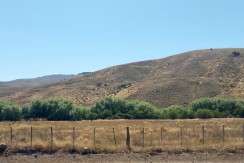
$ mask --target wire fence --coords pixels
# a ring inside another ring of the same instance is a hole
[[[85,147],[90,148],[122,149],[128,149],[135,148],[141,149],[146,148],[177,149],[182,148],[193,149],[207,147],[215,148],[222,147],[232,147],[244,145],[244,125],[227,126],[208,126],[186,127],[154,127],[146,128],[142,127],[112,128],[97,127],[86,129],[88,128],[77,127],[67,128],[63,127],[59,128],[51,127],[33,127],[25,126],[20,128],[8,127],[1,128],[0,139],[1,142],[13,147],[29,147],[30,149],[35,148],[48,148],[52,149],[57,148],[67,148],[80,149]]]

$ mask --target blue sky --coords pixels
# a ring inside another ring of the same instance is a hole
[[[0,0],[0,81],[4,81],[22,78],[28,78],[54,74],[74,74],[86,71],[94,71],[115,65],[151,59],[163,58],[167,56],[187,51],[199,49],[218,48],[243,47],[244,41],[243,33],[244,29],[244,12],[243,8],[244,4],[244,0],[37,0]]]

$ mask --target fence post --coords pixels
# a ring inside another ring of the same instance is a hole
[[[181,136],[181,148],[183,145],[183,130],[184,129],[180,128]]]
[[[243,142],[244,144],[244,123],[243,125],[243,133],[242,131]]]
[[[30,149],[32,149],[33,136],[33,130],[31,125],[31,142]]]
[[[225,126],[223,124],[222,131],[222,142],[224,145],[225,141]]]
[[[206,127],[202,126],[202,138],[203,146],[205,143],[205,128]]]
[[[95,144],[96,140],[96,128],[94,128],[93,137],[94,147],[96,143]]]
[[[160,141],[162,147],[162,145],[163,133],[163,128],[161,126],[161,130]]]
[[[53,128],[51,126],[51,151],[53,148]]]
[[[143,138],[142,142],[143,140],[142,144],[143,148],[145,144],[143,143],[145,143],[144,140],[144,132],[145,134],[144,130],[145,132],[144,128],[143,126],[142,135],[142,140]]]
[[[127,132],[126,141],[126,145],[128,150],[131,150],[130,143],[130,134],[129,127],[127,127]]]
[[[73,149],[75,149],[75,127],[73,127]]]
[[[116,142],[115,129],[113,127],[113,134],[115,146],[116,146],[117,143]]]
[[[11,145],[12,147],[13,134],[13,129],[11,125],[10,134],[10,139]]]

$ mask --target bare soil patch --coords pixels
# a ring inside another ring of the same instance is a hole
[[[229,150],[221,151],[200,151],[190,152],[186,151],[154,153],[131,153],[127,152],[123,153],[105,154],[90,154],[86,155],[78,154],[72,154],[65,152],[61,150],[56,152],[57,153],[50,154],[34,153],[29,155],[20,153],[12,155],[7,156],[0,156],[0,162],[3,163],[8,162],[27,163],[31,163],[33,162],[38,163],[47,162],[57,163],[78,162],[86,162],[91,163],[104,162],[244,162],[244,154],[243,156],[244,151],[243,149],[235,151],[227,151]]]

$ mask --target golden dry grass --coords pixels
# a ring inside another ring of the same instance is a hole
[[[187,149],[192,150],[215,149],[226,149],[244,146],[243,137],[243,129],[244,119],[222,119],[200,120],[197,119],[193,120],[99,120],[95,121],[59,122],[38,121],[16,122],[0,122],[0,139],[1,143],[11,144],[10,133],[10,129],[12,126],[13,132],[12,148],[19,148],[30,147],[31,141],[30,135],[31,125],[33,129],[33,148],[39,148],[50,149],[51,135],[51,126],[53,129],[53,148],[60,148],[73,149],[73,126],[75,129],[75,148],[79,150],[83,149],[87,147],[91,149],[114,151],[124,151],[126,148],[126,127],[130,127],[131,147],[133,151],[149,151],[159,149],[168,151],[173,150]],[[205,126],[205,143],[203,146],[202,135],[202,126]],[[223,124],[225,127],[225,138],[223,144],[223,134],[222,136]],[[116,145],[115,145],[113,133],[113,128],[115,129]],[[94,127],[96,132],[95,137],[95,146],[94,143]],[[144,129],[144,148],[143,145],[143,127]],[[162,140],[161,137],[161,127],[162,129]],[[182,130],[182,137],[181,134],[181,128]]]

